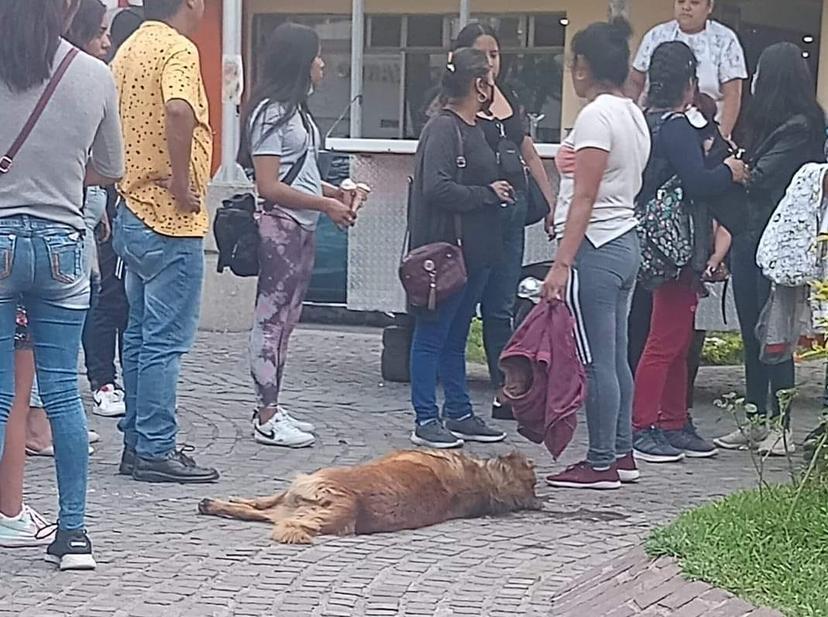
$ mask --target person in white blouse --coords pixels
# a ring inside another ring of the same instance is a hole
[[[636,101],[640,98],[646,84],[646,77],[653,51],[663,42],[679,40],[685,43],[693,50],[698,62],[699,90],[715,99],[718,107],[718,121],[723,135],[729,139],[740,114],[743,82],[748,76],[743,48],[735,32],[722,24],[709,18],[715,7],[715,0],[675,0],[675,20],[653,27],[644,37],[634,60],[626,93]]]

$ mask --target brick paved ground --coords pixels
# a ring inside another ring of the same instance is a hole
[[[248,436],[253,399],[247,375],[244,336],[204,333],[186,364],[180,398],[181,441],[196,445],[198,459],[222,469],[221,483],[204,488],[139,484],[116,476],[120,445],[114,421],[93,417],[91,423],[104,437],[92,460],[88,523],[100,566],[95,574],[59,574],[41,560],[40,549],[0,553],[0,617],[48,617],[70,615],[87,617],[354,616],[555,616],[550,599],[576,577],[635,547],[653,525],[664,523],[686,508],[752,484],[753,473],[746,455],[728,453],[713,461],[699,461],[662,468],[647,467],[642,484],[612,493],[556,492],[541,484],[539,490],[546,501],[545,511],[492,519],[458,521],[418,531],[354,538],[325,538],[308,548],[271,545],[267,526],[198,516],[195,505],[204,496],[269,494],[286,483],[296,472],[362,461],[395,448],[406,447],[410,422],[406,387],[379,382],[379,332],[306,329],[297,334],[292,350],[285,404],[318,424],[320,443],[313,449],[290,451],[256,446]],[[709,403],[713,395],[730,390],[740,382],[738,370],[702,370],[703,391],[696,418],[709,435],[730,428]],[[44,513],[55,514],[52,461],[31,459],[27,468],[28,500]],[[525,442],[511,430],[507,443],[469,449],[484,455],[518,448],[533,455],[543,476],[556,467],[544,450]],[[815,401],[818,395],[818,374],[807,370],[804,397]],[[562,464],[570,463],[583,453],[584,437],[582,429]],[[803,430],[815,421],[816,404],[812,401],[796,424]],[[490,396],[482,380],[474,390],[483,411]],[[772,476],[784,478],[784,464],[774,462]]]
[[[767,608],[757,608],[742,600],[702,582],[690,582],[682,574],[679,566],[673,559],[663,558],[652,561],[642,548],[638,547],[630,552],[588,572],[565,587],[554,599],[554,617],[583,617],[587,615],[602,615],[606,617],[782,617],[781,613]]]

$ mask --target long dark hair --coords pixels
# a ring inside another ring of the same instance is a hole
[[[67,6],[66,0],[1,0],[0,5],[0,79],[13,91],[22,92],[41,84],[49,78],[60,39],[65,30],[68,18],[76,11],[79,0],[75,0]]]
[[[284,112],[277,121],[269,124],[259,139],[264,140],[293,118],[297,112],[308,113],[307,100],[312,88],[311,75],[311,68],[320,51],[320,40],[318,35],[313,29],[306,26],[288,22],[277,27],[268,39],[259,70],[259,80],[253,89],[242,116],[242,139],[238,159],[241,165],[251,167],[253,145],[250,140],[251,127],[267,114],[267,105],[261,105],[266,101],[270,103],[281,103],[284,107]]]
[[[453,100],[461,99],[469,95],[475,80],[486,77],[492,69],[485,53],[479,50],[471,48],[462,48],[452,53],[443,75],[441,83],[440,100],[443,105]]]
[[[478,22],[473,22],[466,25],[458,34],[452,47],[453,51],[463,48],[473,48],[476,41],[482,36],[490,36],[495,40],[499,50],[501,47],[500,40],[494,28],[487,24]]]
[[[81,0],[79,8],[65,36],[68,41],[77,47],[83,50],[89,43],[93,39],[99,35],[106,13],[106,6],[99,0]]]
[[[649,87],[647,95],[647,104],[654,108],[673,108],[682,102],[691,80],[695,81],[697,77],[697,60],[691,48],[682,41],[668,41],[657,46],[652,56],[648,73],[649,81]]]
[[[802,56],[802,50],[795,44],[788,42],[782,42],[770,46],[761,54],[758,65],[754,93],[746,111],[745,128],[748,147],[755,150],[772,132],[795,116],[800,115],[804,116],[815,133],[823,137],[825,130],[825,113],[816,98],[813,77],[807,63]]]
[[[599,82],[604,82],[619,87],[623,86],[627,79],[629,71],[630,50],[629,39],[632,33],[631,27],[628,21],[621,17],[616,17],[610,22],[597,22],[580,31],[572,38],[572,53],[585,59],[589,64],[593,78]]]

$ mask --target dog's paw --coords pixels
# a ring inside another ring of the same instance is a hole
[[[304,528],[294,525],[288,525],[280,524],[275,527],[271,536],[274,541],[286,544],[312,544],[312,537]]]
[[[207,498],[200,500],[198,507],[198,512],[201,514],[208,514],[208,515],[212,513],[212,508],[214,500]]]

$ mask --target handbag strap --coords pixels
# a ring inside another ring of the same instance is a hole
[[[455,160],[457,170],[455,178],[456,183],[462,184],[467,163],[465,156],[464,140],[457,120],[455,118],[454,125],[457,138],[458,148],[458,155]],[[409,207],[406,218],[406,226],[400,262],[402,262],[406,254],[410,238],[410,210],[411,198],[413,190],[413,177],[409,176],[407,180],[408,196],[407,203]],[[457,246],[462,247],[462,229],[461,218],[458,213],[453,216],[453,223]]]
[[[18,135],[4,156],[0,157],[0,176],[8,173],[16,156],[29,137],[43,113],[69,67],[80,51],[76,48],[72,48],[64,57],[54,72],[26,122]]]

